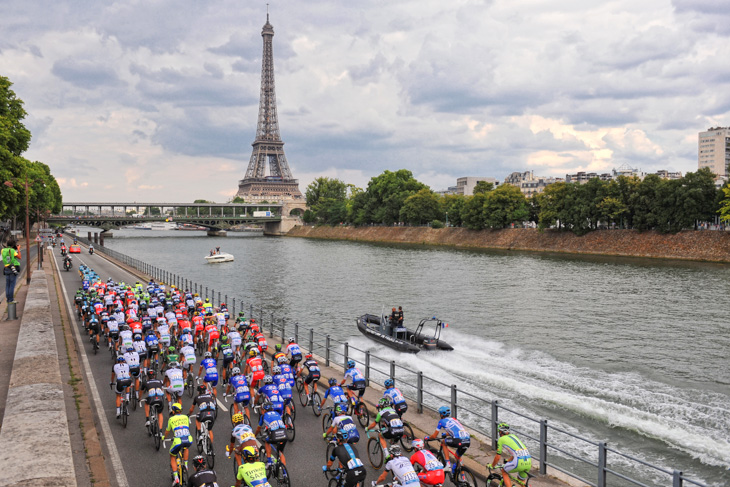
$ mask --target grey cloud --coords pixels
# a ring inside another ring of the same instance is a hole
[[[52,69],[52,73],[58,77],[81,88],[92,89],[105,86],[115,86],[122,83],[114,70],[110,67],[99,64],[89,60],[80,60],[69,58],[55,62]]]
[[[242,127],[233,123],[223,125],[213,122],[205,111],[195,110],[188,110],[180,117],[166,119],[163,123],[159,123],[151,138],[152,142],[163,147],[168,152],[193,156],[207,156],[226,157],[240,160],[247,159],[251,141],[254,137],[255,129]]]
[[[212,63],[204,63],[204,69],[209,73],[215,78],[218,79],[222,79],[224,74],[223,70],[219,65]]]

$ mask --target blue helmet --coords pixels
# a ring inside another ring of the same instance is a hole
[[[393,387],[394,385],[394,380],[389,378],[384,381],[384,386],[387,388]]]
[[[354,368],[356,364],[354,360],[348,360],[347,365],[348,368]]]
[[[439,415],[442,417],[450,416],[450,408],[446,406],[441,406],[438,410]]]

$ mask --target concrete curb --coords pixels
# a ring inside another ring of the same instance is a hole
[[[0,453],[0,464],[3,468],[0,486],[77,486],[68,427],[68,423],[52,318],[47,280],[43,270],[34,270],[32,276],[21,321],[20,334],[15,355],[0,443],[7,446]]]

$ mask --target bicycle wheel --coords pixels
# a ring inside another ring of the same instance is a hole
[[[286,429],[287,438],[289,442],[293,442],[296,436],[296,432],[294,422],[291,415],[285,413],[283,419]]]
[[[194,396],[195,388],[194,380],[192,372],[189,372],[187,378],[186,383],[186,387],[189,397],[193,397]]]
[[[235,455],[236,454],[231,453],[233,461],[233,466],[234,478],[236,478],[240,464],[238,460]]]
[[[267,361],[263,361],[263,369],[266,375],[270,375],[270,369],[269,365]]]
[[[335,477],[331,477],[328,484],[328,487],[339,487],[339,479]]]
[[[461,466],[458,473],[456,477],[456,482],[457,487],[477,487],[476,479],[472,471],[467,467]]]
[[[296,407],[293,398],[291,399],[289,403],[289,408],[290,406],[292,420],[296,420]]]
[[[314,392],[312,395],[312,402],[311,404],[313,412],[316,417],[320,416],[322,412],[322,410],[320,406],[322,401],[321,396],[318,392]]]
[[[304,382],[302,378],[301,377],[297,377],[296,382],[296,388],[297,392],[301,393],[304,389]],[[302,406],[306,406],[305,402],[304,404],[303,402]]]
[[[413,451],[412,441],[415,439],[414,433],[410,423],[404,422],[404,429],[403,434],[400,439],[400,443],[402,447],[405,451],[409,452]]]
[[[204,439],[204,448],[208,465],[213,470],[215,463],[215,452],[213,443],[210,438],[208,434]]]
[[[290,482],[287,469],[279,460],[277,463],[276,474],[274,478],[275,484],[281,487],[290,487]]]
[[[378,469],[382,466],[383,460],[383,452],[382,447],[378,438],[370,438],[368,441],[368,458],[373,468]]]
[[[359,424],[364,428],[367,427],[370,422],[369,419],[370,419],[368,410],[364,403],[359,402],[355,409]]]
[[[329,428],[331,426],[332,420],[331,414],[328,413],[323,416],[322,420],[322,424],[323,432],[326,432]]]
[[[159,433],[159,428],[158,419],[156,413],[151,415],[149,419],[150,419],[151,423],[150,424],[150,431],[153,437],[154,446],[157,451],[159,451],[161,443],[161,439]],[[154,406],[153,409],[157,409]]]
[[[116,353],[114,345],[112,344],[109,348],[110,355],[113,361],[114,360],[116,359]]]
[[[128,413],[127,401],[123,401],[122,404],[121,412],[122,424],[125,429],[127,425]]]
[[[334,442],[330,441],[327,446],[326,453],[325,464],[327,463],[332,455],[332,453],[336,447],[337,446]],[[331,472],[326,472],[326,477],[332,479],[334,474]]]
[[[130,400],[133,412],[134,411],[136,410],[138,401],[137,396],[137,391],[133,390],[130,393]]]
[[[302,407],[306,407],[308,403],[308,396],[305,390],[302,387],[302,389],[299,393],[299,401]]]

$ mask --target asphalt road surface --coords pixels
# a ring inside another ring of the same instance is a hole
[[[95,356],[88,339],[83,338],[84,350],[88,363],[82,358],[82,363],[87,363],[91,370],[86,372],[93,384],[90,390],[92,407],[97,408],[107,457],[117,472],[110,472],[111,481],[120,487],[135,486],[171,486],[168,444],[166,449],[156,451],[152,440],[147,433],[143,406],[131,412],[126,429],[116,417],[115,396],[109,386],[113,363],[109,352],[103,346]],[[285,451],[292,486],[327,486],[327,481],[320,469],[325,463],[326,444],[322,439],[321,419],[314,416],[311,408],[302,408],[297,401],[296,439],[287,445]],[[61,266],[60,251],[58,245],[53,253],[69,305],[73,307],[73,296],[81,284],[77,266],[83,263],[93,269],[105,280],[110,277],[117,281],[135,283],[138,279],[97,254],[90,255],[82,245],[83,254],[73,254],[74,268],[70,271],[64,271]],[[230,403],[223,403],[223,387],[218,385],[219,407],[218,418],[213,428],[216,455],[215,469],[220,487],[235,485],[232,461],[225,457],[225,449],[230,437],[232,427],[228,410]],[[368,472],[365,485],[369,487],[371,481],[377,478],[378,473],[371,468],[368,461],[366,447],[367,437],[358,424],[361,440],[356,446]],[[183,408],[186,413],[193,401],[186,393],[183,399]],[[190,460],[197,451],[194,444],[190,450]],[[83,327],[77,320],[76,329],[83,334]],[[197,375],[200,358],[194,368]],[[257,415],[252,412],[252,420],[256,421]],[[165,413],[165,426],[168,421]]]

